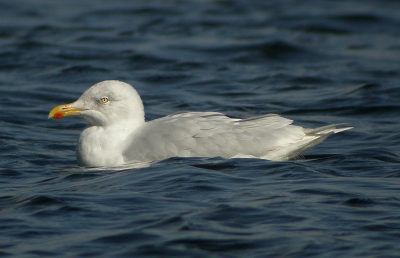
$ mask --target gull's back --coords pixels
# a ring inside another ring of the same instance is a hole
[[[292,121],[275,114],[270,114],[247,119],[233,119],[216,112],[181,112],[148,122],[130,135],[129,144],[123,153],[125,161],[151,162],[172,157],[212,157],[235,158],[260,158],[272,160],[286,160],[294,158],[310,148],[321,142],[334,133],[335,124],[323,131],[314,131],[297,126],[291,125]],[[335,129],[342,131],[347,129]]]

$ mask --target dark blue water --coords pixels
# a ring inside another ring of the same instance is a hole
[[[146,1],[95,1],[5,0],[0,4],[0,257],[400,257],[400,1],[376,1],[248,1]],[[104,79],[118,79],[133,84],[144,100],[148,120],[184,110],[203,111],[219,111],[235,117],[244,118],[267,113],[277,113],[295,120],[295,124],[312,127],[335,123],[347,123],[356,128],[334,136],[305,154],[302,160],[287,162],[274,162],[252,159],[169,159],[141,169],[100,170],[77,167],[75,159],[75,143],[86,122],[77,118],[47,121],[47,114],[54,106],[76,100],[85,89]]]

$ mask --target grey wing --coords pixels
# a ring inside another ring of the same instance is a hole
[[[148,161],[162,160],[171,157],[195,157],[206,156],[208,157],[215,156],[221,148],[217,148],[214,143],[206,143],[203,139],[199,140],[196,136],[209,130],[215,130],[217,126],[223,127],[223,122],[227,122],[230,119],[219,113],[213,112],[182,112],[148,122],[131,135],[128,147],[124,153],[124,157],[128,161],[136,160],[141,162]]]
[[[288,145],[304,137],[303,128],[291,125],[292,120],[284,118],[274,114],[265,115],[248,119],[233,119],[228,117],[221,113],[213,112],[183,112],[148,122],[133,134],[129,140],[129,145],[124,154],[125,159],[128,161],[134,160],[141,161],[154,161],[176,156],[183,157],[214,157],[218,156],[226,158],[237,157],[264,157],[270,152]]]
[[[264,158],[275,151],[286,147],[299,141],[305,137],[304,129],[301,127],[292,125],[293,121],[275,114],[269,114],[241,120],[235,122],[236,126],[237,135],[247,134],[251,136],[251,137],[241,142],[243,147],[240,151],[239,156],[250,156]],[[252,152],[246,152],[246,150],[252,150]]]

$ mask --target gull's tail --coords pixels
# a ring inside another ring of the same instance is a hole
[[[331,125],[325,126],[312,129],[304,129],[305,137],[297,142],[284,147],[279,150],[265,156],[264,158],[271,160],[280,161],[285,161],[297,158],[303,153],[309,149],[317,145],[322,142],[330,136],[337,133],[352,129],[354,127],[350,127],[336,128],[345,124],[333,124]]]
[[[335,128],[339,126],[346,125],[342,123],[340,124],[334,124],[326,126],[316,128],[312,129],[304,129],[304,131],[307,136],[316,135],[322,136],[328,134],[330,135],[352,129],[354,127]]]

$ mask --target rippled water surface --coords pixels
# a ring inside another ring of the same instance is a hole
[[[400,257],[400,26],[400,1],[375,1],[229,1],[96,1],[4,0],[0,5],[0,257]],[[223,112],[230,116],[244,118],[267,113],[277,113],[294,120],[299,126],[314,127],[335,123],[347,123],[356,128],[330,138],[304,155],[303,159],[289,162],[275,162],[252,159],[169,159],[144,168],[94,169],[77,167],[75,159],[75,143],[86,122],[78,118],[47,120],[48,111],[57,105],[74,101],[90,86],[104,79],[118,79],[133,84],[145,101],[147,121],[182,110]]]

